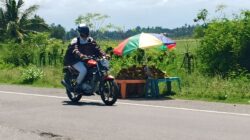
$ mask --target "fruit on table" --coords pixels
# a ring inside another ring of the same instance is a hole
[[[155,78],[160,79],[158,78],[163,78],[167,76],[164,72],[154,66],[137,66],[133,65],[132,67],[126,68],[121,69],[117,75],[116,79],[125,80],[131,79],[129,80],[138,79],[147,79],[148,77]]]

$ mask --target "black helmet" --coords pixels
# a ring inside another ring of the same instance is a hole
[[[88,36],[89,34],[89,27],[88,26],[84,24],[80,24],[78,27],[78,31],[80,34],[84,34]]]

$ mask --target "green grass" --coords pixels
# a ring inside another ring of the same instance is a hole
[[[40,68],[43,70],[44,74],[44,76],[40,79],[37,80],[32,83],[28,84],[23,83],[23,81],[21,77],[23,68],[20,67],[16,68],[12,68],[1,69],[0,72],[0,83],[11,84],[18,84],[22,85],[22,84],[26,85],[30,85],[38,87],[46,87],[57,88],[61,88],[63,87],[60,82],[61,81],[63,77],[62,68],[58,67],[56,68],[52,67],[48,67]]]
[[[237,79],[223,79],[219,76],[215,77],[207,77],[197,72],[190,75],[182,75],[182,91],[178,93],[173,97],[175,98],[188,99],[197,100],[216,101],[216,102],[237,103],[249,104],[250,102],[250,85],[249,87],[250,80],[244,77],[241,77]]]
[[[44,72],[44,76],[40,79],[34,82],[33,85],[36,86],[47,87],[56,88],[60,88],[58,87],[62,88],[63,87],[61,83],[61,81],[63,78],[62,68],[60,67],[55,68],[53,67],[44,67],[46,68],[42,68],[43,72]]]
[[[186,52],[187,52],[187,50],[190,52],[194,52],[199,45],[199,40],[193,39],[190,39],[186,40],[176,40],[176,45],[177,43],[176,50],[178,54],[182,54]]]
[[[16,84],[18,84],[20,81],[21,73],[19,68],[7,68],[5,69],[1,68],[0,73],[0,83]]]
[[[172,96],[173,98],[182,99],[199,100],[230,103],[250,104],[250,85],[249,87],[250,80],[245,77],[239,77],[236,79],[224,79],[218,76],[212,77],[206,76],[200,73],[197,66],[195,68],[193,74],[188,74],[186,70],[182,65],[184,56],[188,49],[188,51],[195,55],[195,51],[199,44],[199,40],[177,40],[177,47],[173,52],[169,53],[165,56],[163,61],[156,60],[157,56],[162,55],[162,52],[158,50],[145,50],[148,55],[153,57],[153,60],[147,63],[148,64],[155,65],[159,68],[164,71],[170,76],[177,76],[181,78],[181,82],[182,88],[181,93],[178,89],[176,82],[172,83],[173,87],[172,89],[176,94]],[[41,68],[45,74],[42,78],[35,81],[30,85],[34,86],[43,87],[62,88],[63,86],[59,83],[63,77],[62,69],[60,66],[54,67],[50,66],[46,66]],[[10,65],[5,64],[1,58],[0,63],[0,83],[15,84],[22,84],[21,73],[23,67],[14,67]],[[131,57],[115,58],[111,61],[112,68],[110,72],[114,75],[123,67],[127,67],[133,65],[140,65],[135,62],[131,54]],[[108,47],[114,47],[118,45],[119,41],[100,41],[99,43],[103,50]],[[0,59],[5,50],[4,45],[0,45]],[[163,92],[165,86],[161,85],[161,92]]]

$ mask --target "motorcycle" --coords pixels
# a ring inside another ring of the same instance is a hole
[[[64,85],[66,89],[66,93],[69,99],[73,102],[78,102],[82,97],[83,96],[89,96],[97,94],[100,95],[102,100],[105,104],[110,106],[114,104],[117,100],[119,92],[119,90],[118,86],[114,80],[114,77],[108,74],[109,68],[109,62],[107,59],[103,58],[91,57],[89,57],[82,61],[84,61],[86,65],[85,65],[87,69],[87,73],[83,81],[80,85],[81,85],[81,89],[76,89],[77,84],[76,80],[79,73],[78,71],[71,66],[67,66],[63,68],[64,76],[64,80],[62,80],[62,84]]]

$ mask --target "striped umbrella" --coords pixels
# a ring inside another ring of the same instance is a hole
[[[171,50],[176,47],[176,42],[165,36],[161,34],[149,33],[141,33],[130,37],[121,42],[115,49],[114,47],[114,54],[121,56],[128,54],[133,51],[139,48],[143,49],[153,47],[159,47],[163,50]]]

